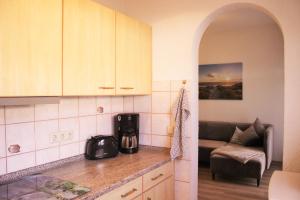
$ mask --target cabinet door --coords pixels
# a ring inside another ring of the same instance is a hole
[[[61,95],[62,91],[61,70],[62,72],[62,0],[45,0],[41,1],[35,0],[0,0],[0,59],[0,97],[29,96],[57,96]]]
[[[140,57],[138,65],[136,71],[137,71],[136,82],[136,94],[151,94],[152,90],[152,29],[149,25],[142,23],[140,23],[139,29],[140,33],[140,37],[139,48]]]
[[[170,177],[168,178],[152,188],[147,191],[143,194],[143,199],[146,200],[173,200],[174,198],[174,186],[173,177]]]
[[[135,94],[136,86],[137,69],[140,57],[139,46],[139,22],[136,20],[121,13],[117,13],[116,22],[116,82],[116,92],[118,95]]]
[[[116,94],[119,95],[142,94],[150,94],[151,90],[152,79],[151,52],[152,51],[151,46],[152,41],[151,31],[150,27],[136,20],[121,13],[117,13],[116,18],[116,86]]]
[[[63,89],[63,95],[115,95],[115,11],[105,7],[98,3],[92,0],[64,0],[64,19],[63,23],[64,27],[63,34]]]

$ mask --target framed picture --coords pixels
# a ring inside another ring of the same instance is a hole
[[[242,64],[243,63],[227,63],[225,64],[213,64],[199,65],[199,85],[198,83],[199,91],[199,99],[203,99],[226,100],[242,100],[243,98]]]

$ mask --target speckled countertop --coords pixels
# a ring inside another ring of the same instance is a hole
[[[54,169],[47,170],[43,174],[74,182],[80,185],[91,188],[91,192],[79,197],[79,199],[94,199],[144,174],[170,161],[169,150],[170,149],[164,148],[141,146],[139,152],[135,154],[119,154],[117,157],[108,159],[92,161],[88,160],[81,160],[63,165]]]

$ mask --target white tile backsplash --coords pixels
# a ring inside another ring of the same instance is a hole
[[[74,156],[79,155],[79,141],[78,143],[74,143],[65,145],[60,147],[60,159],[62,159]]]
[[[134,104],[133,100],[134,101],[132,96],[130,96],[126,97],[128,96],[124,97],[124,112],[129,113],[134,112]]]
[[[5,131],[5,127],[4,125],[0,125],[0,158],[3,157],[7,156],[6,155],[6,142]]]
[[[0,107],[0,173],[7,173],[69,157],[84,153],[85,147],[86,139],[98,134],[109,135],[113,135],[113,117],[116,113],[131,112],[135,112],[140,113],[140,144],[157,146],[162,147],[170,147],[171,143],[171,138],[167,131],[170,120],[170,108],[181,86],[181,81],[158,81],[153,84],[153,96],[147,96],[106,97],[72,97],[62,98],[59,104],[43,104],[27,106],[14,106]],[[68,141],[51,144],[50,139],[51,132],[73,132],[73,138]],[[27,153],[6,156],[7,146],[6,141],[15,141],[20,143]],[[190,160],[189,138],[184,138],[184,151],[183,159],[186,161]],[[176,174],[180,178],[186,179],[187,174]],[[9,130],[9,133],[5,133],[5,121]],[[33,124],[33,130],[23,125]],[[103,107],[103,112],[99,112],[99,107]],[[27,138],[22,139],[25,135]],[[16,137],[18,131],[18,138]],[[29,139],[33,137],[36,139]]]
[[[144,134],[140,133],[139,138],[139,144],[144,145],[151,145],[151,134]]]
[[[168,135],[168,127],[170,124],[170,115],[164,114],[152,114],[152,133],[159,135]]]
[[[59,160],[59,147],[55,147],[53,148],[45,149],[37,151],[36,154],[36,164],[39,165],[47,163],[52,162]]]
[[[10,106],[6,107],[5,112],[5,116],[6,124],[18,123],[27,122],[33,122],[34,120],[34,107],[33,105],[31,106]]]
[[[151,134],[151,114],[149,113],[141,113],[140,116],[139,122],[140,126],[139,129],[140,133],[147,134]]]
[[[111,104],[112,100],[111,99],[113,98],[109,97],[97,97],[96,104],[97,102],[97,108],[100,107],[104,108],[103,109],[103,114],[106,113],[111,113]],[[99,112],[98,114],[100,114]]]
[[[5,120],[4,111],[4,107],[2,106],[0,106],[0,125],[1,125],[5,124]]]
[[[178,91],[174,91],[172,92],[171,93],[171,106],[173,106],[176,102],[177,99],[179,95],[179,92]]]
[[[73,118],[59,119],[59,130],[64,132],[68,132],[72,134],[72,136],[69,140],[61,142],[61,144],[65,144],[69,143],[78,142],[79,140],[79,118],[75,117],[77,118]]]
[[[114,97],[113,99],[112,97],[111,112],[114,113],[122,113],[124,110],[123,97]]]
[[[24,123],[7,125],[6,128],[6,142],[7,156],[14,155],[17,153],[9,153],[8,149],[10,145],[16,145],[16,144],[20,146],[20,152],[16,154],[29,152],[35,150],[35,142],[34,127],[34,123],[32,122],[30,123]]]
[[[37,121],[42,120],[57,119],[58,117],[58,104],[39,104],[35,105],[35,120]]]
[[[170,148],[171,144],[170,141],[170,137],[168,136],[152,135],[151,142],[152,146],[163,147],[165,147]]]
[[[187,183],[190,179],[190,174],[191,176],[190,171],[191,173],[190,165],[190,161],[182,160],[177,159],[175,162],[175,180],[186,181]]]
[[[170,92],[153,92],[152,95],[152,113],[165,113],[169,114],[171,110],[171,97]]]
[[[7,173],[9,173],[24,169],[35,166],[35,152],[29,152],[31,153],[27,153],[14,156],[7,157]]]
[[[134,99],[134,112],[145,113],[150,113],[151,111],[151,96],[135,96]]]
[[[190,81],[187,80],[185,85],[183,85],[183,81],[181,80],[174,80],[172,81],[171,82],[171,91],[178,91],[184,86],[186,90],[190,90]]]
[[[183,154],[182,159],[187,160],[191,160],[191,143],[190,145],[191,140],[192,139],[183,137],[182,143],[183,147]]]
[[[6,174],[6,159],[4,158],[0,158],[0,175]]]
[[[35,122],[35,130],[36,144],[36,148],[37,150],[59,145],[59,143],[51,143],[51,134],[54,133],[58,132],[58,120],[51,120],[47,121],[43,121]]]
[[[79,152],[80,154],[84,154],[85,153],[86,141],[81,141],[79,144]]]
[[[78,111],[79,113],[78,106],[78,98],[63,98],[60,100],[59,109],[59,117],[62,118],[74,117],[78,116]]]
[[[79,133],[80,137],[79,136],[80,141],[84,141],[92,136],[95,136],[97,133],[96,127],[97,120],[96,116],[88,116],[84,117],[80,117],[79,120],[79,125],[80,129]]]
[[[105,114],[101,115],[97,115],[97,133],[103,135],[111,135],[113,134],[112,130],[113,124],[112,115],[110,114]]]
[[[79,97],[79,115],[81,116],[92,115],[96,115],[97,110],[96,103],[96,97]]]

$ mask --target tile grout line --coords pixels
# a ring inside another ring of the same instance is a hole
[[[5,173],[8,173],[8,166],[7,151],[7,144],[8,146],[7,141],[7,137],[6,128],[7,130],[6,125],[6,106],[4,106],[4,130],[5,134],[4,132],[5,142],[5,154],[6,168]]]
[[[34,143],[35,147],[34,148],[35,152],[34,156],[35,154],[35,167],[37,164],[37,146],[36,142],[37,144],[36,131],[35,123],[36,117],[36,113],[35,115],[36,109],[36,104],[34,104],[34,108],[33,112],[34,118],[34,128],[33,126],[34,131],[33,129],[34,135],[34,139],[35,139]]]
[[[57,120],[60,120],[60,114],[61,110],[60,107],[60,102],[58,105],[58,117],[59,119]],[[60,158],[60,148],[58,144],[57,148],[58,146],[58,161]]]
[[[151,134],[150,141],[150,146],[153,146],[153,119],[152,121],[153,113],[153,104],[152,106],[153,100],[153,91],[151,92],[150,101],[150,106],[151,120],[150,118],[151,122],[151,125],[150,130]]]
[[[78,125],[79,127],[79,122],[80,108],[80,97],[77,97],[78,105],[78,114],[77,119],[78,117]],[[78,155],[80,155],[80,130],[78,130],[79,134],[78,132],[78,148],[77,146],[78,150]],[[95,105],[96,103],[96,97],[95,99]],[[97,118],[96,119],[97,121]]]

